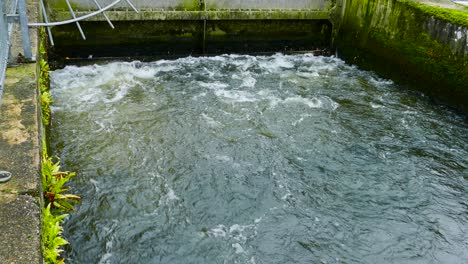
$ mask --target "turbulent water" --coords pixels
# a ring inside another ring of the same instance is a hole
[[[398,263],[468,263],[468,125],[462,116],[402,89],[390,81],[348,65],[336,58],[278,54],[273,56],[248,56],[230,55],[202,58],[189,57],[171,61],[116,63],[78,67],[70,66],[52,73],[53,113],[52,143],[55,154],[61,156],[67,170],[78,171],[71,184],[73,192],[83,197],[83,201],[65,223],[65,235],[71,244],[66,253],[67,263]]]

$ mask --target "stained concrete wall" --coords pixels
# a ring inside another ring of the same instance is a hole
[[[312,9],[323,10],[327,7],[327,3],[331,0],[204,0],[207,9],[214,9],[218,8],[227,9]],[[130,0],[139,9],[157,8],[166,9],[177,9],[182,8],[190,9],[199,6],[199,0]],[[96,5],[93,0],[71,0],[72,5],[77,9],[96,9]],[[55,7],[66,8],[65,1],[63,0],[48,0],[49,5]],[[108,5],[116,0],[98,0],[101,6]],[[129,8],[128,4],[124,1],[115,6],[118,8]]]
[[[334,0],[235,0],[229,1],[197,0],[143,1],[134,0],[133,3],[140,9],[139,13],[129,10],[114,9],[106,12],[116,27],[112,31],[102,15],[96,16],[80,23],[86,35],[86,40],[82,39],[74,24],[51,28],[55,43],[52,58],[59,60],[66,58],[109,57],[135,57],[169,55],[188,55],[222,53],[241,53],[310,50],[322,50],[331,47],[331,33],[332,27],[329,21],[329,10]],[[69,12],[63,8],[64,0],[49,0],[48,7],[53,21],[63,21],[71,18]],[[85,8],[94,8],[95,3],[88,0],[71,0],[78,17],[89,13]],[[101,5],[113,2],[100,0]],[[127,7],[125,1],[121,3]],[[157,8],[167,8],[162,10]]]
[[[422,0],[416,1],[392,0],[345,0],[345,3],[336,42],[339,54],[349,62],[369,70],[375,71],[412,89],[416,89],[437,100],[448,104],[466,112],[468,107],[468,9],[445,0],[429,1]]]

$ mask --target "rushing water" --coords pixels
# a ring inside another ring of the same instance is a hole
[[[278,54],[273,56],[249,56],[227,55],[204,58],[184,58],[172,61],[116,63],[79,67],[67,67],[52,73],[52,91],[54,99],[52,137],[53,148],[69,170],[77,170],[77,176],[72,183],[72,191],[83,197],[83,201],[67,221],[65,235],[72,245],[67,252],[68,263],[400,263],[468,263],[468,125],[462,116],[399,88],[395,84],[333,58],[304,55],[287,56]]]

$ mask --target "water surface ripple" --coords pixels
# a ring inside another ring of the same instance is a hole
[[[462,116],[401,89],[390,81],[348,65],[336,58],[278,54],[271,56],[226,55],[202,58],[189,57],[171,61],[115,63],[80,67],[70,66],[52,73],[53,112],[52,143],[55,154],[61,156],[66,168],[79,173],[72,183],[73,192],[83,197],[83,201],[66,222],[66,237],[72,244],[67,253],[68,263],[328,263],[468,263],[468,125]]]

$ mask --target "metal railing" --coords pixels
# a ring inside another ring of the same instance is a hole
[[[13,25],[19,22],[23,46],[24,56],[26,60],[33,60],[32,55],[28,27],[28,21],[26,11],[26,4],[25,0],[0,0],[0,106],[3,92],[6,69],[10,52],[11,42],[11,38],[13,30]]]
[[[101,14],[105,17],[111,28],[114,29],[114,26],[110,20],[104,12],[122,1],[125,1],[135,12],[139,12],[130,0],[115,0],[111,3],[104,7],[99,4],[98,0],[93,0],[98,9],[97,11],[88,14],[80,17],[76,17],[75,12],[70,4],[69,0],[65,0],[72,18],[64,21],[49,21],[45,6],[43,0],[39,0],[39,7],[44,19],[44,23],[38,22],[28,23],[28,19],[26,7],[26,0],[0,0],[0,106],[1,106],[6,70],[10,53],[11,43],[11,38],[15,24],[19,22],[25,60],[30,61],[34,60],[31,50],[31,46],[28,27],[35,27],[46,26],[50,42],[53,47],[54,42],[50,28],[54,26],[58,26],[72,23],[76,24],[83,39],[87,39],[79,23],[79,21],[89,18],[96,15]]]

